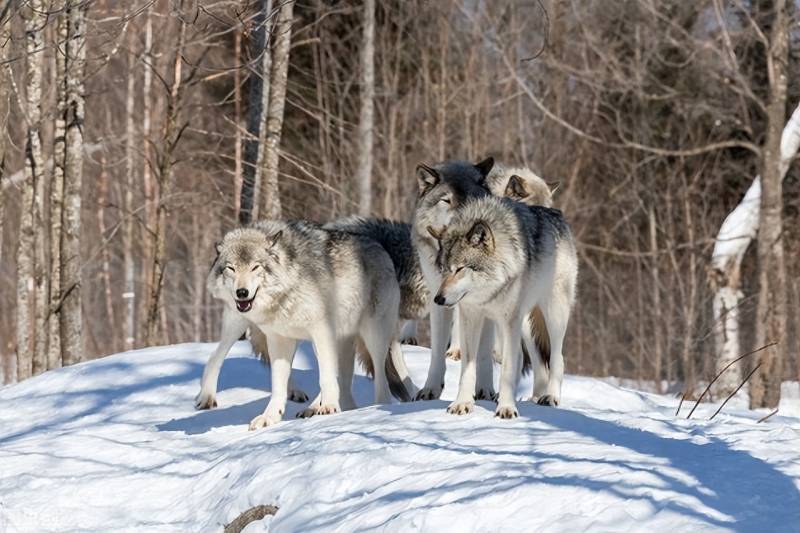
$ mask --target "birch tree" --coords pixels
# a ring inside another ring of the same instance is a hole
[[[53,153],[53,173],[51,182],[50,201],[50,293],[49,302],[51,311],[48,321],[48,333],[49,331],[47,369],[57,368],[62,365],[61,321],[62,317],[60,301],[61,295],[61,264],[62,222],[65,166],[66,118],[66,48],[68,40],[68,22],[63,2],[59,2],[53,6],[60,12],[57,19],[56,34],[55,65],[56,107]]]
[[[16,257],[17,265],[17,307],[16,328],[17,350],[17,367],[18,381],[32,376],[34,348],[31,335],[35,311],[33,307],[33,296],[35,269],[35,249],[36,241],[34,231],[35,189],[40,180],[44,179],[44,165],[41,141],[41,105],[44,62],[44,38],[43,33],[46,20],[41,0],[30,0],[25,20],[25,67],[26,71],[24,113],[26,122],[25,175],[22,191],[19,231],[19,238]]]
[[[360,59],[361,76],[360,85],[360,98],[361,102],[358,129],[358,162],[356,168],[356,180],[359,192],[359,213],[364,216],[370,216],[372,209],[372,178],[373,156],[374,102],[375,93],[374,68],[375,34],[375,0],[364,0],[363,15],[363,32]]]
[[[282,132],[285,106],[292,30],[294,0],[287,0],[281,5],[276,23],[275,46],[271,71],[269,106],[267,114],[266,133],[263,160],[261,165],[262,171],[263,191],[261,203],[263,210],[261,216],[268,218],[279,218],[282,212],[278,179],[279,151]]]
[[[66,86],[64,184],[64,201],[62,221],[61,255],[62,293],[61,338],[63,364],[68,365],[83,361],[81,290],[81,196],[83,165],[83,135],[85,108],[84,95],[84,77],[86,50],[86,14],[89,4],[81,1],[69,0],[66,9],[68,21],[68,36],[66,46],[66,69],[65,80]]]
[[[768,407],[773,408],[779,405],[784,362],[787,354],[787,285],[783,238],[783,204],[781,148],[781,139],[785,118],[788,83],[789,35],[789,14],[786,0],[775,0],[773,7],[772,28],[767,55],[767,70],[769,90],[769,100],[767,106],[767,134],[762,150],[761,166],[762,188],[759,217],[759,232],[757,246],[759,273],[759,290],[756,317],[756,344],[760,346],[773,342],[777,343],[758,354],[762,370],[754,375],[750,387],[750,408]]]
[[[125,102],[125,166],[126,164],[124,199],[124,233],[123,237],[124,287],[123,299],[125,303],[124,322],[124,344],[125,350],[133,349],[135,342],[136,297],[135,286],[135,265],[133,257],[134,235],[133,193],[135,185],[136,160],[135,155],[135,97],[136,59],[134,53],[136,42],[136,33],[132,25],[128,29],[127,76]]]
[[[267,122],[270,94],[270,81],[272,61],[272,54],[269,46],[272,5],[272,0],[261,0],[259,9],[254,20],[255,24],[254,38],[252,47],[253,55],[258,58],[255,69],[251,72],[247,124],[247,139],[245,143],[244,156],[243,180],[240,195],[238,217],[240,223],[245,224],[258,217],[258,213],[263,177],[264,150],[266,146]]]

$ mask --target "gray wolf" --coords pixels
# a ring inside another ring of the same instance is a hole
[[[391,259],[383,248],[373,240],[344,232],[325,229],[307,222],[262,221],[227,233],[218,250],[219,254],[208,280],[209,291],[247,321],[257,326],[266,336],[272,371],[272,396],[263,414],[253,419],[251,429],[272,425],[281,420],[285,409],[292,360],[298,340],[312,340],[319,364],[321,393],[303,414],[328,414],[356,407],[351,392],[356,342],[361,342],[370,356],[374,374],[375,397],[376,403],[389,403],[390,388],[385,370],[385,361],[397,329],[400,298],[400,291]],[[394,383],[393,388],[403,388],[402,383]],[[213,354],[207,366],[215,364]],[[212,367],[208,375],[216,375]]]
[[[487,184],[494,195],[510,198],[530,206],[535,205],[553,207],[553,194],[557,188],[557,184],[549,184],[527,167],[509,167],[495,164],[487,177]]]
[[[476,164],[463,161],[449,161],[429,166],[420,163],[416,169],[418,192],[412,229],[412,241],[417,254],[425,283],[430,293],[437,291],[442,282],[442,275],[437,267],[438,243],[426,229],[431,227],[439,231],[445,228],[459,208],[470,200],[491,195],[486,179],[495,161],[490,157]],[[425,385],[416,396],[419,400],[439,399],[444,386],[445,352],[450,338],[453,308],[435,305],[430,301],[431,347],[431,361]],[[481,366],[475,393],[478,398],[491,399],[494,395],[492,380],[492,363],[490,359],[480,358]],[[487,331],[485,338],[491,339],[491,334]],[[491,344],[487,344],[486,350],[491,351]]]
[[[520,342],[531,343],[522,326],[523,320],[536,305],[540,308],[550,339],[550,364],[547,379],[537,370],[532,400],[547,405],[558,405],[564,368],[562,346],[571,309],[574,302],[578,267],[576,252],[571,232],[560,211],[538,206],[530,206],[505,198],[482,196],[467,201],[455,214],[444,229],[439,230],[432,226],[426,229],[437,244],[436,267],[440,273],[441,282],[434,298],[435,304],[451,309],[458,305],[460,341],[462,348],[462,370],[457,399],[447,408],[453,414],[467,414],[473,409],[478,358],[489,358],[478,346],[486,320],[496,324],[502,349],[502,368],[496,416],[503,418],[517,417],[515,393],[521,367]]]

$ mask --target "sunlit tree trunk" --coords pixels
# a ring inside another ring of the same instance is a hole
[[[363,31],[360,60],[360,109],[358,129],[358,159],[355,173],[359,192],[359,211],[361,215],[367,216],[371,214],[372,208],[372,177],[373,155],[374,101],[375,94],[374,67],[375,35],[375,0],[364,0],[363,11]]]

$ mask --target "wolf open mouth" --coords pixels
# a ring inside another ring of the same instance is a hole
[[[238,311],[244,313],[248,312],[252,308],[253,302],[257,293],[258,292],[254,293],[252,298],[245,300],[235,300]]]

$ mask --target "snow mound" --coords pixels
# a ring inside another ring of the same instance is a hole
[[[627,390],[591,378],[567,377],[564,387],[564,406],[554,409],[521,402],[519,420],[495,420],[492,403],[479,402],[475,412],[462,418],[445,413],[446,400],[364,408],[336,415],[295,421],[300,405],[291,403],[285,423],[250,433],[246,424],[267,405],[268,370],[249,354],[249,343],[241,342],[226,361],[220,377],[219,409],[197,412],[192,405],[211,344],[189,344],[130,352],[51,372],[0,391],[0,531],[72,531],[83,530],[218,531],[245,510],[256,505],[277,505],[277,514],[248,526],[247,531],[327,531],[386,530],[496,531],[510,528],[531,531],[717,531],[797,531],[800,527],[800,419],[793,393],[792,408],[758,424],[762,415],[729,405],[714,421],[707,420],[717,406],[701,405],[691,421],[674,417],[678,399]],[[296,381],[312,397],[317,393],[315,365],[305,344],[295,362]],[[405,351],[416,382],[424,382],[429,351],[410,347]],[[356,376],[355,397],[361,406],[371,402],[372,384],[362,375]],[[444,398],[452,399],[457,391],[458,366],[450,361]],[[519,390],[530,391],[529,380]]]

